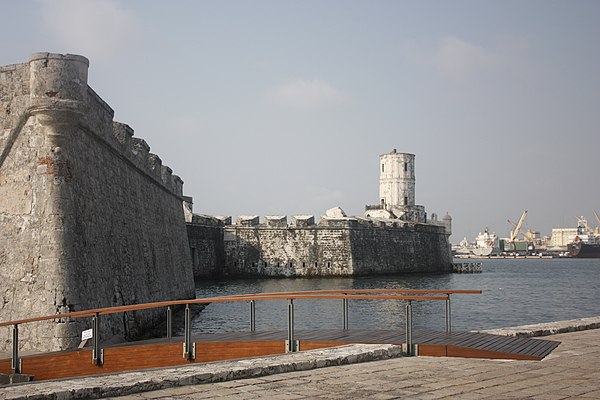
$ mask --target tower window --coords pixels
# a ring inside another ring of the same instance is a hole
[[[384,164],[381,165],[382,169],[382,172],[384,172]]]
[[[408,163],[406,162],[404,162],[404,171],[407,172]]]
[[[408,198],[406,195],[404,198],[404,205],[408,205]]]

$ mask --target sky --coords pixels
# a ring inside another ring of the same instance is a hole
[[[272,215],[321,214],[338,205],[349,215],[362,215],[365,204],[377,204],[379,195],[379,155],[395,150],[416,154],[416,203],[441,216],[447,212],[453,217],[452,243],[475,236],[487,226],[503,238],[509,234],[509,219],[516,222],[524,210],[529,210],[524,227],[549,236],[553,227],[574,227],[582,214],[597,226],[592,210],[600,211],[600,1],[510,1],[354,1],[350,0],[290,1],[234,1],[0,0],[0,65],[28,62],[29,54],[41,51],[84,55],[90,59],[89,84],[115,111],[115,120],[126,123],[184,180],[184,194],[193,197],[195,213],[215,215]]]

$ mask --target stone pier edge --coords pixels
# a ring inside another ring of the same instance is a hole
[[[0,388],[0,398],[13,400],[22,399],[35,400],[40,399],[84,399],[128,395],[143,392],[170,388],[180,386],[220,382],[248,378],[254,378],[282,373],[386,359],[402,356],[401,345],[356,344],[296,353],[291,353],[265,357],[197,364],[182,366],[86,377],[17,384]]]
[[[486,330],[477,331],[483,333],[487,333],[505,336],[534,337],[547,336],[555,334],[573,332],[600,328],[600,316],[591,317],[568,320],[519,326]]]
[[[239,379],[260,377],[282,373],[402,357],[401,347],[396,345],[376,344],[355,344],[345,346],[263,357],[164,368],[59,380],[17,384],[0,388],[0,398],[13,400],[22,399],[34,400],[41,399],[72,399],[95,398],[126,395],[181,386],[228,381]],[[479,332],[510,336],[535,337],[600,328],[600,316],[570,320],[479,331]]]

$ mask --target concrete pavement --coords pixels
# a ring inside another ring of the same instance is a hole
[[[293,372],[263,377],[202,385],[194,385],[137,394],[118,398],[122,400],[157,399],[167,398],[180,399],[255,399],[259,398],[278,399],[367,399],[377,400],[410,398],[415,399],[538,399],[542,400],[577,399],[600,399],[600,329],[559,334],[550,337],[563,343],[543,361],[515,361],[426,357],[407,357],[305,371]]]

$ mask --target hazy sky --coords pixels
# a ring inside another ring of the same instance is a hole
[[[184,192],[194,198],[194,212],[219,215],[323,214],[326,209],[339,205],[350,215],[363,214],[364,205],[378,203],[379,155],[393,149],[416,154],[416,199],[430,214],[450,212],[454,223],[453,243],[475,235],[487,225],[503,237],[509,233],[508,219],[516,221],[523,210],[529,209],[526,227],[549,235],[552,227],[576,225],[575,215],[585,215],[597,225],[591,210],[600,210],[600,1],[207,1],[18,1],[0,0],[0,65],[25,62],[36,51],[83,54],[90,59],[89,85],[115,110],[115,119],[126,123],[185,181]]]

